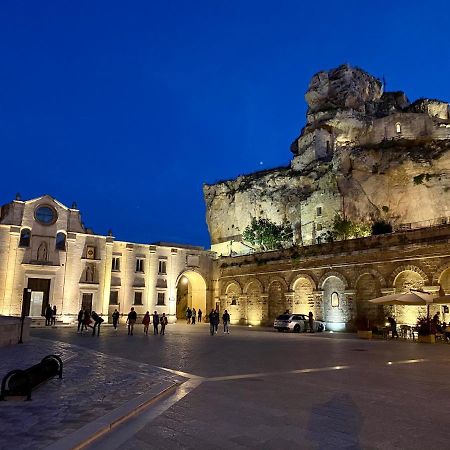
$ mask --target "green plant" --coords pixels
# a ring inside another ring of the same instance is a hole
[[[278,249],[291,242],[292,242],[292,228],[289,221],[279,225],[267,219],[260,219],[252,218],[251,224],[247,226],[243,233],[243,240],[258,248],[256,249],[269,250]]]
[[[354,222],[349,219],[345,218],[338,214],[336,214],[333,223],[332,240],[339,239],[345,240],[350,238],[354,238],[368,236],[370,235],[370,227],[368,224],[361,222]],[[327,239],[327,237],[324,238]]]

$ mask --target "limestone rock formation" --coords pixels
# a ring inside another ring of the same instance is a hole
[[[334,217],[338,213],[353,220],[370,224],[377,220],[389,221],[395,228],[436,224],[450,215],[450,123],[448,103],[438,100],[420,99],[411,104],[403,92],[384,92],[381,81],[362,70],[345,65],[327,72],[323,71],[313,76],[305,96],[308,106],[306,125],[290,148],[294,155],[290,166],[241,176],[235,179],[204,186],[204,195],[207,207],[207,218],[213,250],[223,254],[248,252],[249,248],[241,240],[241,234],[253,217],[267,218],[278,223],[288,220],[292,225],[295,244],[306,245],[320,241],[331,228]]]

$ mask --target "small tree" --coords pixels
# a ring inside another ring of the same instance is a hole
[[[264,250],[271,250],[281,248],[288,243],[292,241],[292,229],[290,223],[288,222],[278,225],[268,219],[260,219],[252,218],[251,224],[247,226],[243,233],[243,239],[257,248]]]
[[[365,223],[361,222],[354,222],[349,219],[345,218],[338,214],[336,214],[333,223],[333,234],[335,239],[339,239],[344,240],[354,238],[369,236],[370,234],[370,226]]]

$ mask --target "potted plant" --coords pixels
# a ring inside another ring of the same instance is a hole
[[[418,342],[427,343],[435,343],[435,335],[431,333],[431,326],[429,318],[425,317],[419,317],[417,322],[418,338]]]
[[[360,316],[362,317],[357,317],[356,322],[357,333],[359,338],[366,339],[372,339],[372,330],[370,326],[370,322],[368,318],[364,316]]]

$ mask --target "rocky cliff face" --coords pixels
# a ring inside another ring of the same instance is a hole
[[[240,240],[241,234],[253,217],[268,218],[278,223],[288,220],[292,224],[295,242],[302,245],[313,243],[324,233],[330,229],[336,213],[344,214],[353,220],[369,223],[381,219],[391,222],[394,226],[414,222],[431,222],[450,214],[450,124],[447,103],[436,100],[418,100],[411,105],[403,92],[383,93],[382,83],[362,70],[345,65],[327,72],[320,72],[313,76],[305,96],[308,104],[307,121],[300,135],[290,147],[294,155],[291,166],[255,173],[204,187],[204,195],[207,207],[207,218],[213,249],[226,254],[233,246],[224,247],[224,243]],[[242,246],[237,252],[246,252]]]

